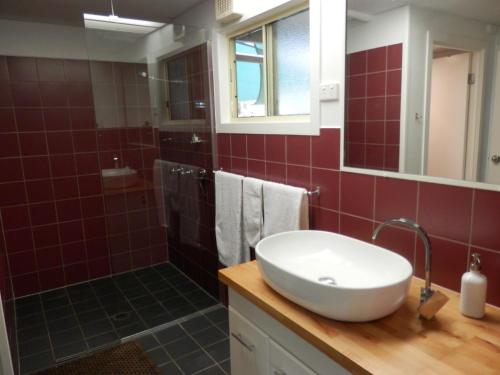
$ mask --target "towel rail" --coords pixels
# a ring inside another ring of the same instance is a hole
[[[317,187],[313,190],[306,190],[305,194],[306,194],[310,197],[315,195],[319,196],[321,191],[320,186],[315,186]],[[217,171],[223,171],[223,169],[221,168],[219,170],[215,170],[213,171],[214,175]]]

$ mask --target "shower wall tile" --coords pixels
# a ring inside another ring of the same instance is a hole
[[[17,297],[90,279],[166,261],[168,255],[166,237],[156,233],[163,230],[153,218],[157,208],[152,191],[152,168],[154,160],[159,157],[159,133],[150,128],[126,128],[125,124],[113,129],[98,128],[96,122],[89,62],[76,60],[6,57],[0,57],[0,209],[4,222],[6,259],[13,272],[13,287]],[[120,165],[138,169],[143,185],[134,193],[126,195],[126,191],[108,191],[102,185],[101,168],[114,168],[113,156],[119,156]],[[114,241],[111,236],[114,210],[125,214],[125,225],[122,237],[121,257],[116,264],[112,255]],[[108,201],[116,202],[107,209]]]

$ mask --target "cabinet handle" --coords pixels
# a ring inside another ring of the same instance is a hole
[[[275,369],[273,372],[274,375],[287,375],[286,372],[280,369]]]
[[[241,345],[245,347],[248,351],[253,352],[254,348],[255,348],[254,345],[247,343],[241,334],[237,333],[231,333],[231,334]]]

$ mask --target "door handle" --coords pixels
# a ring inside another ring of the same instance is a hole
[[[232,337],[233,337],[244,347],[248,350],[248,351],[253,352],[254,348],[255,348],[254,345],[251,344],[246,342],[246,341],[241,334],[237,333],[231,333]]]
[[[274,375],[286,375],[288,374],[284,371],[280,369],[275,369],[273,372]]]
[[[495,164],[496,164],[500,163],[500,155],[495,154],[491,157],[491,161]]]

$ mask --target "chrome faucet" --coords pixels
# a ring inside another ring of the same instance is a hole
[[[424,245],[425,253],[425,263],[424,267],[425,273],[425,286],[421,289],[420,302],[422,304],[429,300],[434,293],[431,288],[431,250],[430,241],[428,236],[426,232],[416,223],[408,219],[404,218],[400,218],[398,219],[391,219],[386,221],[378,226],[373,233],[372,238],[374,240],[376,239],[380,231],[385,227],[389,225],[399,225],[404,226],[411,229],[415,231],[422,241]]]

